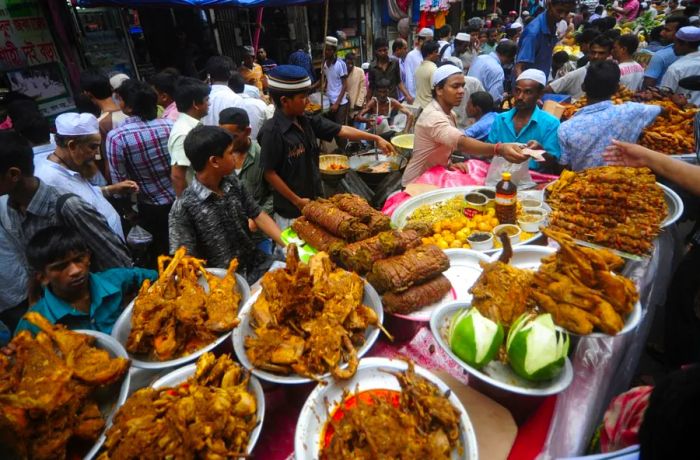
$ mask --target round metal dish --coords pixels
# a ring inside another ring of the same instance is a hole
[[[541,263],[541,259],[557,251],[554,247],[533,246],[524,246],[513,248],[513,256],[510,262],[512,266],[523,269],[537,270]],[[615,336],[623,335],[635,329],[642,316],[642,308],[641,304],[638,300],[632,310],[627,316],[623,327]],[[611,335],[601,332],[593,332],[587,335],[580,335],[562,328],[572,336],[589,337],[611,337]],[[500,255],[501,251],[491,256],[491,261],[497,260]]]
[[[344,400],[345,392],[362,391],[377,389],[401,390],[398,380],[390,372],[403,372],[409,367],[405,361],[385,358],[366,358],[361,360],[357,372],[353,378],[345,381],[336,381],[329,379],[319,384],[309,395],[300,413],[295,432],[295,460],[318,459],[322,436],[329,413]],[[464,449],[461,457],[456,450],[452,452],[452,459],[478,460],[477,442],[474,429],[465,408],[444,382],[426,369],[415,365],[415,373],[436,385],[443,394],[449,394],[448,398],[451,404],[460,411],[461,439]]]
[[[436,310],[430,320],[431,331],[439,345],[448,355],[465,369],[472,376],[494,387],[513,393],[530,396],[544,396],[557,394],[565,390],[573,380],[573,370],[570,360],[566,358],[565,365],[561,373],[552,380],[540,382],[534,382],[524,379],[516,374],[509,365],[504,364],[495,359],[480,370],[474,368],[463,361],[452,352],[448,340],[448,334],[452,319],[460,310],[472,308],[469,302],[458,301],[443,305]]]
[[[420,194],[405,201],[396,209],[392,215],[391,220],[392,227],[402,229],[407,222],[409,216],[419,207],[425,205],[431,205],[461,195],[476,191],[480,189],[489,188],[482,186],[463,186],[459,187],[446,188]],[[536,232],[532,237],[515,244],[515,246],[519,246],[531,243],[541,236],[541,232]],[[500,249],[491,249],[480,252],[490,254]]]
[[[174,359],[165,361],[147,360],[140,356],[129,354],[133,366],[138,368],[156,370],[164,369],[174,367],[179,367],[195,360],[204,353],[213,349],[226,340],[230,336],[231,332],[227,332],[219,337],[217,340],[191,354]],[[125,348],[131,328],[131,319],[134,301],[132,301],[124,310],[115,323],[112,330],[111,336],[117,340]],[[245,279],[240,274],[235,274],[237,286],[241,294],[241,299],[238,305],[243,305],[247,301],[250,296],[250,289]],[[218,277],[222,277],[226,274],[226,269],[214,268],[206,268],[207,271]],[[200,275],[199,282],[208,292],[208,287],[205,278]]]
[[[127,398],[129,393],[130,379],[130,373],[127,371],[120,382],[116,382],[108,386],[97,389],[95,393],[95,399],[105,420],[105,428],[89,452],[85,455],[84,459],[91,459],[96,456],[106,438],[105,434],[107,430],[111,425],[113,416],[121,405],[123,405]],[[123,358],[128,359],[129,357],[123,346],[116,340],[108,335],[101,332],[90,330],[74,330],[76,332],[95,337],[94,347],[108,351],[111,358]]]
[[[328,155],[321,155],[319,158],[319,168],[322,175],[331,176],[344,176],[348,172],[350,167],[347,155],[330,154]],[[331,164],[337,164],[343,166],[343,169],[330,169]]]
[[[468,291],[480,276],[482,270],[479,262],[487,262],[490,260],[488,256],[481,252],[468,249],[448,249],[443,251],[448,257],[450,261],[450,268],[442,273],[452,283],[452,289],[439,301],[409,314],[391,314],[395,316],[411,321],[428,322],[434,310],[443,304],[456,300],[471,301],[472,296]]]
[[[250,435],[249,441],[246,450],[246,454],[250,455],[259,437],[263,423],[265,411],[265,396],[261,384],[254,376],[250,376],[248,386],[248,390],[255,396],[256,402],[256,418],[258,422],[256,426]],[[189,377],[193,376],[196,370],[196,363],[193,363],[173,371],[155,381],[151,386],[156,389],[167,387],[174,387],[186,381]]]
[[[247,356],[244,344],[245,338],[254,334],[250,324],[250,312],[261,291],[260,290],[251,296],[239,312],[240,323],[234,331],[232,336],[234,351],[240,363],[257,377],[263,380],[275,383],[286,384],[300,384],[314,381],[315,380],[295,374],[286,375],[280,375],[255,368]],[[384,318],[382,305],[379,295],[369,283],[364,282],[364,291],[363,304],[373,309],[378,317],[378,321],[382,324]],[[373,345],[377,339],[380,331],[377,327],[369,326],[365,332],[365,342],[357,351],[358,359],[365,355]],[[326,373],[319,378],[325,378],[329,377],[330,373]]]
[[[668,187],[657,182],[657,185],[663,190],[665,199],[668,209],[668,213],[661,225],[662,228],[668,227],[676,222],[682,215],[684,211],[684,205],[682,200],[677,193]]]

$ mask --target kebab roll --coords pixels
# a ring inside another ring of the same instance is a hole
[[[425,245],[410,249],[403,254],[375,262],[371,270],[367,275],[367,279],[380,293],[389,292],[401,292],[414,285],[435,277],[449,268],[450,264],[448,258],[440,248],[434,245]]]
[[[340,209],[360,219],[360,221],[368,226],[372,235],[391,228],[390,217],[375,209],[365,200],[359,196],[345,193],[332,196],[329,200]]]
[[[329,233],[321,227],[314,224],[302,216],[296,219],[291,225],[292,229],[296,232],[299,237],[316,250],[327,252],[330,254],[334,254],[344,246],[345,241]]]
[[[408,314],[418,310],[423,307],[430,305],[439,301],[449,292],[452,287],[450,281],[443,275],[441,274],[436,277],[429,280],[421,284],[415,285],[401,292],[396,293],[392,292],[385,293],[382,297],[382,304],[386,312],[397,314]]]
[[[370,236],[369,228],[356,217],[340,209],[328,200],[317,200],[309,202],[303,209],[302,214],[307,220],[323,228],[328,232],[335,236],[352,242],[364,239]]]
[[[338,261],[340,265],[349,270],[361,274],[368,272],[376,261],[392,256],[403,254],[406,250],[421,245],[420,237],[416,231],[405,231],[391,230],[379,234],[364,240],[349,244],[339,251],[338,256]]]

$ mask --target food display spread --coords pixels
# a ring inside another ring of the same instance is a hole
[[[223,279],[208,273],[203,265],[204,261],[185,255],[185,249],[181,248],[171,257],[163,256],[159,257],[159,278],[152,285],[148,280],[144,282],[134,303],[131,321],[131,329],[126,346],[129,352],[162,361],[190,354],[214,341],[223,333],[230,331],[238,324],[237,309],[241,296],[236,285],[235,273],[237,266],[237,260],[233,259]],[[198,279],[200,275],[205,277],[209,287],[208,292],[199,284]]]
[[[409,363],[408,370],[394,374],[401,385],[401,391],[385,390],[372,390],[349,394],[341,406],[335,409],[326,425],[320,455],[322,459],[396,458],[450,459],[454,450],[461,455],[463,448],[460,439],[460,413],[434,384],[415,374],[413,364]]]
[[[251,433],[259,422],[256,417],[258,401],[248,388],[250,375],[227,355],[222,355],[217,358],[211,353],[205,353],[198,359],[194,375],[178,386],[167,388],[143,388],[134,393],[118,411],[109,430],[99,460],[111,460],[149,458],[234,458],[246,456]]]
[[[570,235],[575,238],[625,252],[640,255],[646,254],[651,250],[653,241],[660,231],[660,226],[667,214],[667,207],[662,189],[657,185],[655,175],[648,168],[617,167],[608,166],[588,169],[577,173],[565,171],[557,181],[548,187],[549,195],[547,202],[552,208],[549,226],[553,229]]]
[[[371,325],[381,327],[376,314],[371,308],[363,304],[364,282],[357,274],[333,267],[329,255],[322,252],[312,256],[308,265],[300,263],[295,245],[289,245],[286,268],[272,271],[265,274],[261,281],[262,291],[251,308],[251,326],[254,330],[254,334],[245,338],[245,353],[255,367],[281,375],[294,373],[311,378],[316,378],[329,372],[337,379],[347,379],[354,375],[358,362],[356,349],[364,343],[366,330]]]
[[[105,420],[95,399],[95,394],[100,388],[120,380],[129,369],[129,360],[122,358],[110,358],[108,352],[94,346],[95,337],[68,330],[63,326],[50,324],[43,316],[33,312],[26,315],[27,320],[42,330],[34,338],[28,330],[20,332],[0,354],[0,444],[7,446],[20,458],[32,458],[37,459],[82,457],[87,450],[80,452],[80,446],[91,447],[105,427]]]

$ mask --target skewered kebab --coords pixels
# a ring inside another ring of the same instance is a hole
[[[338,254],[338,262],[345,268],[360,274],[368,272],[376,261],[392,256],[402,254],[408,249],[421,245],[420,235],[414,230],[405,231],[391,230],[379,234],[367,239],[349,244],[340,250]]]
[[[371,271],[367,276],[367,280],[381,293],[389,291],[400,292],[414,285],[436,276],[449,268],[450,264],[449,259],[441,249],[434,245],[426,245],[410,249],[406,253],[375,262]]]
[[[401,292],[396,293],[392,292],[385,293],[382,297],[382,304],[387,312],[397,314],[406,314],[417,310],[425,306],[430,305],[442,299],[450,290],[452,286],[450,282],[444,275],[441,274],[423,283],[415,285]]]
[[[331,197],[330,201],[340,209],[356,217],[360,218],[361,222],[368,225],[371,234],[375,234],[381,231],[389,230],[391,228],[390,223],[390,217],[371,207],[367,201],[357,195],[351,194],[339,194]]]
[[[303,216],[296,219],[291,225],[292,229],[296,232],[299,237],[316,250],[327,252],[332,255],[345,245],[345,241],[337,236],[331,234],[323,228],[311,222]]]
[[[368,226],[362,223],[360,219],[340,209],[328,200],[319,199],[308,203],[302,210],[302,214],[310,221],[324,228],[332,234],[352,242],[364,239],[370,236],[370,232]]]

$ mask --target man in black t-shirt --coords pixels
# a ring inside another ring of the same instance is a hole
[[[308,99],[308,94],[311,83],[306,71],[298,66],[282,65],[272,70],[268,76],[270,95],[276,106],[274,117],[265,122],[257,138],[261,146],[261,161],[265,177],[273,191],[275,219],[281,229],[287,228],[292,220],[301,215],[301,210],[307,202],[320,196],[321,187],[318,138],[329,141],[336,136],[352,140],[363,140],[374,142],[387,154],[395,154],[393,147],[381,137],[346,126],[342,126],[320,116],[307,117],[304,112]]]

